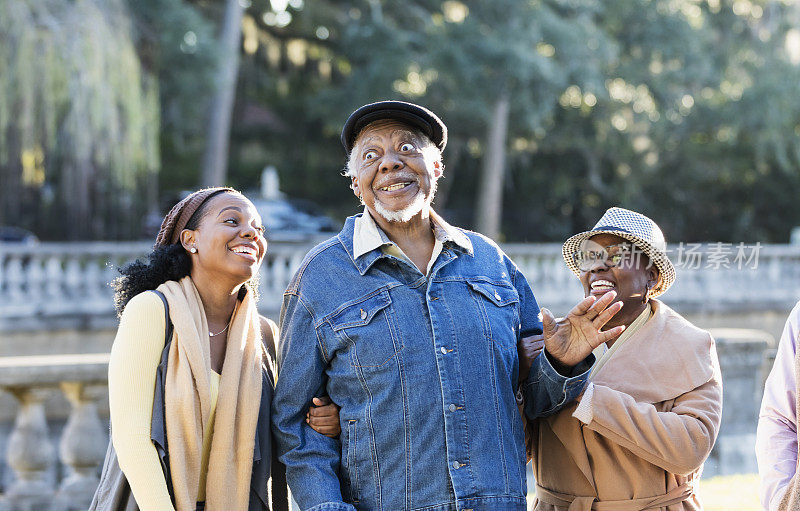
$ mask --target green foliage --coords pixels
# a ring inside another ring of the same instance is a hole
[[[418,102],[441,114],[451,132],[436,206],[455,224],[471,227],[476,191],[493,106],[504,93],[512,99],[507,142],[503,238],[510,241],[558,241],[589,226],[611,205],[629,206],[655,218],[672,241],[786,242],[790,228],[800,224],[800,210],[794,196],[800,184],[800,85],[800,6],[780,0],[413,0],[408,2],[308,0],[250,0],[243,25],[243,49],[231,139],[230,185],[255,189],[262,168],[276,165],[288,196],[312,200],[340,219],[358,207],[340,172],[346,159],[337,136],[349,112],[367,102],[391,97]],[[43,0],[12,0],[0,5],[0,178],[14,189],[0,206],[3,221],[24,202],[47,212],[62,211],[72,175],[92,183],[91,192],[131,198],[130,192],[160,166],[162,196],[196,186],[215,65],[215,21],[221,17],[219,3],[194,0]],[[110,220],[103,218],[91,231],[104,238],[123,231],[101,232]],[[89,20],[68,35],[63,20]],[[46,177],[37,185],[25,185],[42,174]],[[41,218],[28,223],[41,229]]]
[[[159,142],[164,171],[159,174],[159,184],[162,191],[196,188],[207,128],[208,102],[214,89],[214,71],[218,54],[213,17],[219,14],[214,10],[207,12],[192,4],[181,0],[125,0],[132,18],[136,45],[143,67],[158,80],[161,118],[161,134]]]
[[[289,194],[314,200],[341,217],[356,208],[345,181],[335,175],[344,163],[337,132],[351,110],[376,99],[397,98],[424,103],[442,116],[450,130],[445,176],[436,202],[456,224],[469,226],[492,105],[503,91],[511,96],[503,231],[507,240],[559,240],[590,225],[612,204],[635,208],[657,219],[671,240],[786,241],[790,227],[800,224],[800,212],[792,195],[798,183],[800,115],[798,67],[789,61],[784,42],[799,14],[796,5],[775,1],[622,0],[614,2],[582,0],[413,1],[404,3],[364,0],[341,4],[325,0],[290,3],[288,25],[263,22],[275,13],[267,2],[255,2],[248,14],[254,19],[263,44],[243,64],[240,104],[256,102],[275,116],[276,123],[253,130],[241,125],[234,139],[234,161],[253,160],[243,184],[257,177],[259,155],[278,167]],[[306,58],[300,65],[291,59],[290,46],[304,46]],[[327,37],[317,37],[320,26]]]
[[[158,131],[159,116],[157,83],[141,69],[139,58],[131,39],[127,13],[120,1],[13,0],[0,3],[0,170],[0,221],[34,229],[45,238],[130,237],[133,217],[140,212],[135,197],[159,166]]]

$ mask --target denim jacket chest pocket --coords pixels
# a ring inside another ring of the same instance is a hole
[[[343,304],[326,319],[340,341],[344,342],[354,366],[369,369],[379,369],[385,367],[403,347],[399,334],[393,309],[391,297],[387,289],[382,289],[355,300]]]
[[[484,278],[467,280],[472,297],[482,321],[486,339],[493,343],[498,347],[516,352],[518,335],[520,327],[519,308],[519,295],[515,288],[509,283],[498,281],[490,281]]]

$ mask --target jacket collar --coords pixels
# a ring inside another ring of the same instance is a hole
[[[375,261],[384,255],[381,249],[386,245],[393,245],[393,243],[370,215],[366,207],[362,213],[348,218],[338,237],[359,271],[363,276]],[[430,215],[434,236],[443,244],[450,242],[453,247],[462,251],[470,256],[474,255],[472,242],[461,230],[450,225],[431,208]]]

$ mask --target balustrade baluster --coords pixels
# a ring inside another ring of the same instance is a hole
[[[87,305],[92,310],[107,310],[109,306],[109,295],[106,291],[100,266],[102,262],[100,258],[91,258],[86,261],[83,275],[84,281],[84,287]]]
[[[43,402],[52,390],[45,388],[8,388],[7,390],[17,399],[20,405],[13,430],[8,440],[7,461],[17,479],[11,484],[6,496],[6,504],[14,511],[40,511],[49,509],[53,498],[53,485],[48,479],[48,470],[54,462],[54,450],[48,439],[48,431]]]
[[[312,247],[298,247],[289,253],[290,265],[292,271],[292,275],[298,269],[299,269],[306,254],[307,250]],[[284,287],[289,285],[288,279]]]
[[[265,265],[262,272],[261,283],[261,297],[262,309],[276,309],[280,307],[281,299],[283,290],[276,292],[276,290],[280,285],[281,262],[283,258],[280,254],[276,256],[274,254]]]
[[[274,296],[282,293],[291,277],[288,274],[289,271],[287,258],[285,254],[276,255],[272,269],[272,279],[270,283],[271,291],[271,295]]]
[[[133,254],[128,258],[116,257],[110,256],[108,260],[103,266],[101,280],[106,289],[107,296],[111,296],[113,292],[110,284],[120,275],[118,269],[126,263],[128,259],[134,259],[138,254]]]
[[[40,302],[44,293],[45,273],[43,260],[40,256],[32,255],[28,263],[27,282],[28,291],[27,296],[33,303]]]
[[[9,258],[8,254],[0,251],[0,296],[1,296],[7,293],[6,286],[7,288],[6,279],[6,274],[7,276],[6,268]],[[2,511],[1,507],[0,511]]]
[[[71,405],[71,411],[61,438],[59,452],[62,463],[69,468],[69,473],[60,486],[56,499],[60,511],[76,511],[88,509],[99,481],[97,474],[97,468],[103,461],[107,444],[107,427],[103,425],[98,414],[97,403],[104,395],[104,385],[89,385],[79,382],[61,382],[61,388]]]
[[[11,300],[19,300],[25,296],[25,277],[23,269],[22,257],[18,255],[10,255],[7,266],[7,271],[6,275],[7,279],[7,294]]]
[[[85,300],[83,273],[79,259],[80,255],[76,254],[69,255],[64,267],[64,284],[66,297],[70,302],[75,305],[77,310],[81,312],[87,312],[92,309],[86,307]]]
[[[49,300],[63,299],[62,279],[63,275],[60,256],[52,255],[48,257],[45,267],[46,281],[46,293],[48,296]]]

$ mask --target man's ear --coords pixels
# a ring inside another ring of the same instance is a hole
[[[196,243],[195,238],[195,231],[188,229],[183,229],[180,234],[180,241],[185,250],[189,251]]]
[[[351,176],[351,188],[353,191],[355,196],[360,198],[361,194],[360,188],[359,185],[358,178],[354,176]]]
[[[439,178],[443,175],[444,166],[439,159],[433,162],[434,172],[434,177],[438,179]]]

